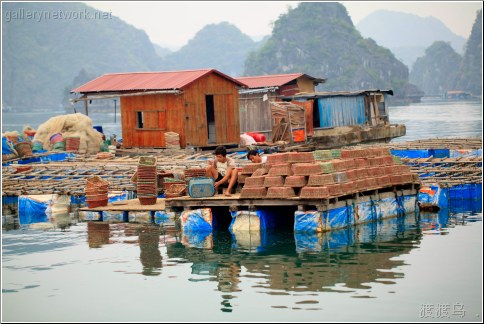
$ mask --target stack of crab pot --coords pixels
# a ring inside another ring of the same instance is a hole
[[[158,191],[157,184],[157,173],[156,158],[151,156],[147,157],[143,156],[140,157],[137,169],[137,195],[139,200],[142,205],[151,205],[156,204]]]
[[[105,206],[108,204],[108,192],[109,182],[103,179],[98,176],[93,176],[87,180],[85,190],[86,202],[89,208],[93,208]]]

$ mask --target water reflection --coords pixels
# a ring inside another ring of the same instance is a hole
[[[128,244],[139,244],[140,250],[140,260],[143,268],[142,275],[160,275],[162,266],[162,256],[159,248],[160,244],[160,227],[156,225],[146,224],[114,223],[96,222],[88,222],[87,227],[87,237],[89,248],[100,248],[107,244],[121,243]],[[162,243],[165,244],[168,242],[164,239]]]
[[[438,213],[428,213],[390,219],[341,230],[317,234],[270,231],[237,233],[217,232],[203,238],[210,239],[210,244],[192,244],[176,243],[167,245],[167,255],[171,262],[192,263],[192,273],[197,279],[190,278],[190,282],[213,281],[217,283],[217,288],[222,294],[221,310],[225,312],[232,310],[232,299],[236,298],[242,282],[257,280],[250,286],[268,294],[289,294],[293,292],[330,292],[347,293],[370,288],[370,284],[376,282],[387,285],[396,283],[396,279],[404,277],[400,267],[407,266],[400,256],[408,253],[420,245],[423,236],[428,233],[446,235],[448,228],[475,219],[451,216],[449,210],[443,210]],[[190,242],[195,241],[200,242],[200,237],[192,238],[188,233],[182,241]],[[475,220],[482,220],[478,216]]]

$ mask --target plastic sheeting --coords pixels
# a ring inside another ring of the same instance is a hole
[[[482,149],[472,150],[474,149],[464,149],[460,150],[450,150],[450,157],[454,158],[461,157],[478,157],[482,156]]]
[[[126,211],[102,211],[102,220],[105,221],[126,221],[128,220],[127,213]]]
[[[14,154],[10,145],[9,144],[13,142],[9,141],[8,140],[6,137],[2,137],[2,154]],[[11,145],[13,145],[12,143]]]
[[[186,246],[191,247],[202,249],[212,249],[213,247],[213,240],[212,233],[208,231],[196,231],[188,232],[189,231],[182,233],[182,237],[181,240],[182,244]]]
[[[318,232],[322,232],[322,224],[321,213],[317,211],[296,211],[295,214],[294,228],[294,232],[299,233]]]
[[[326,228],[334,228],[343,227],[340,225],[346,224],[342,226],[353,225],[355,221],[354,218],[353,207],[350,205],[347,206],[344,206],[332,209],[323,213],[323,226]]]
[[[28,224],[43,222],[48,222],[48,217],[46,213],[47,206],[48,208],[49,201],[39,201],[34,199],[27,196],[19,196],[19,210],[18,208],[19,215],[19,223],[23,225]]]
[[[474,184],[465,184],[454,186],[449,189],[449,195],[450,199],[482,199],[482,183],[478,183]]]
[[[118,201],[126,200],[127,199],[127,195],[126,191],[118,194],[109,194],[108,197],[108,204],[111,203]],[[71,196],[71,204],[75,204],[87,206],[86,200],[86,197],[83,195],[81,196]]]
[[[337,96],[318,99],[318,104],[320,123],[320,127],[326,128],[331,127],[361,125],[366,123],[365,110],[364,96]]]
[[[98,211],[79,211],[79,220],[84,221],[97,221],[102,220],[102,212]]]
[[[329,210],[320,212],[316,211],[296,211],[294,221],[294,233],[316,233],[339,229],[359,224],[378,221],[387,218],[405,215],[417,211],[416,204],[417,199],[416,195],[409,195],[403,196],[400,191],[398,197],[386,193],[369,197],[362,197],[357,200],[348,200],[339,202],[330,206]],[[308,242],[309,246],[314,243]]]
[[[180,218],[181,222],[181,225],[183,232],[212,232],[212,214],[210,208],[199,209],[193,210],[183,211]]]
[[[161,225],[159,224],[164,224],[170,222],[170,220],[174,220],[174,219],[176,215],[174,212],[159,211],[155,211],[154,214],[154,220],[156,224]]]
[[[152,212],[148,211],[129,211],[127,220],[130,222],[145,223],[151,223],[153,219],[154,214]]]
[[[438,206],[442,208],[446,208],[448,204],[449,194],[449,188],[442,188],[437,185],[432,185],[428,186],[421,186],[418,197],[418,201],[422,203],[434,205]]]

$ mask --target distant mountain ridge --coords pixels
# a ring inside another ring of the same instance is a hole
[[[329,91],[349,91],[367,89],[393,89],[395,93],[394,98],[403,98],[407,96],[417,96],[422,92],[415,86],[408,83],[409,69],[401,62],[397,60],[389,50],[380,46],[370,39],[364,39],[355,28],[344,6],[338,3],[322,3],[304,2],[280,17],[275,23],[272,35],[260,49],[250,54],[246,62],[245,75],[273,74],[301,72],[317,77],[327,78],[327,82],[319,86],[318,90]]]
[[[40,22],[34,19],[3,20],[2,25],[3,64],[2,77],[3,82],[2,105],[22,109],[31,109],[35,107],[59,107],[64,96],[64,90],[83,69],[90,74],[99,75],[110,72],[148,71],[159,69],[161,61],[145,32],[135,28],[115,16],[105,19],[45,19]],[[69,3],[51,2],[47,3],[25,2],[2,2],[3,13],[22,10],[33,12],[88,12],[93,17],[96,10],[82,3]]]
[[[208,25],[201,29],[185,46],[175,51],[151,43],[147,33],[113,16],[108,19],[44,20],[40,22],[30,19],[3,21],[2,28],[3,63],[2,78],[3,82],[2,105],[16,109],[49,108],[58,108],[61,102],[65,103],[69,90],[92,78],[108,73],[139,71],[152,71],[215,68],[231,76],[300,72],[328,79],[327,83],[320,85],[319,90],[354,90],[373,88],[392,88],[398,96],[418,94],[420,90],[409,82],[409,69],[388,50],[372,39],[364,39],[354,26],[344,6],[338,3],[302,3],[282,16],[275,22],[272,34],[256,42],[229,22]],[[482,32],[473,29],[472,40],[467,46],[474,50],[469,52],[460,67],[463,72],[458,75],[462,87],[472,87],[479,76],[474,68],[482,61]],[[93,13],[98,11],[82,3],[60,3],[11,2],[2,4],[3,12],[22,9],[33,11],[85,11]]]
[[[222,72],[232,76],[239,76],[243,73],[244,62],[249,52],[257,48],[260,42],[255,42],[247,35],[243,33],[235,26],[227,22],[222,22],[217,24],[209,24],[204,27],[184,46],[179,50],[172,53],[164,57],[162,66],[164,70],[177,70],[207,68],[214,68]]]
[[[359,22],[356,27],[365,38],[371,38],[376,41],[379,45],[390,49],[395,55],[399,59],[411,69],[413,64],[418,57],[422,57],[425,53],[425,49],[432,45],[435,41],[442,41],[449,42],[456,52],[460,54],[464,53],[465,38],[455,34],[439,20],[433,17],[421,17],[412,14],[385,10],[379,10],[372,13]]]
[[[444,96],[449,90],[457,90],[469,92],[477,96],[482,95],[482,9],[477,14],[469,39],[466,44],[466,49],[464,55],[462,56],[455,52],[448,42],[440,41],[436,42],[426,49],[424,56],[417,59],[413,66],[410,76],[410,81],[420,87],[428,96]]]

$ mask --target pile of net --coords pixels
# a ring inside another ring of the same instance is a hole
[[[68,137],[80,137],[78,153],[84,154],[85,153],[94,154],[100,152],[100,145],[102,141],[102,134],[93,128],[91,119],[87,116],[80,113],[74,114],[62,115],[51,118],[39,126],[33,140],[42,142],[43,148],[47,150],[52,150],[54,145],[50,140],[53,135],[60,133],[64,139]]]

